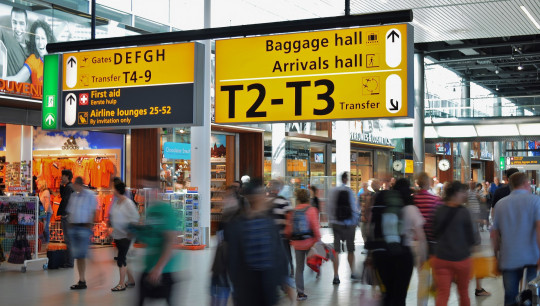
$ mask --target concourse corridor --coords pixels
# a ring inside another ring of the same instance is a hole
[[[118,282],[118,271],[113,261],[114,249],[110,247],[95,246],[93,250],[93,262],[89,267],[87,276],[89,289],[81,291],[73,291],[68,288],[77,280],[74,269],[64,269],[43,271],[40,266],[30,265],[26,273],[20,273],[20,265],[15,265],[3,263],[0,267],[0,279],[1,305],[49,306],[70,305],[94,305],[105,306],[136,305],[137,287],[121,292],[111,293],[110,289]],[[357,283],[350,283],[348,265],[340,265],[341,284],[337,286],[332,285],[332,267],[329,262],[322,265],[322,274],[319,280],[315,278],[315,273],[306,267],[305,274],[305,286],[308,299],[297,305],[322,306],[341,305],[339,306],[365,306],[363,292],[370,293],[371,287]],[[209,287],[209,273],[215,249],[206,249],[201,251],[182,251],[182,280],[175,290],[175,305],[205,306],[210,304]],[[471,305],[492,306],[503,306],[503,295],[502,278],[484,279],[481,284],[493,296],[478,298],[474,296],[474,279],[470,284]],[[417,306],[416,296],[417,280],[415,272],[410,284],[406,306]],[[356,257],[359,268],[366,257],[361,254],[363,242],[358,231]],[[137,255],[131,258],[131,267],[138,273],[141,266],[141,257]],[[489,254],[489,232],[482,232],[482,244],[484,251]],[[334,239],[329,229],[322,228],[321,233],[323,242],[330,242]],[[458,306],[455,288],[453,286],[449,306]],[[280,306],[290,305],[288,300],[282,295]],[[435,305],[433,297],[429,301],[428,306]],[[343,254],[340,258],[344,264],[347,256]],[[147,305],[165,305],[160,303],[147,303]],[[142,253],[143,249],[136,249],[136,253]]]

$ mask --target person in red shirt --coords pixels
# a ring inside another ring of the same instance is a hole
[[[291,240],[291,245],[295,248],[296,266],[296,271],[295,276],[297,291],[297,300],[306,300],[307,296],[304,292],[304,281],[303,276],[305,263],[307,254],[313,245],[321,239],[319,222],[318,217],[319,213],[318,210],[310,205],[310,196],[308,191],[304,189],[298,189],[296,192],[297,205],[293,211],[288,215],[285,233]]]

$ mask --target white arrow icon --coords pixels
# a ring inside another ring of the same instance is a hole
[[[51,114],[49,114],[45,120],[48,125],[52,125],[55,121],[54,116]]]

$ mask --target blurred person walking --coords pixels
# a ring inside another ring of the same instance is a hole
[[[428,258],[431,258],[435,254],[436,238],[435,238],[433,225],[435,212],[438,206],[442,205],[442,201],[440,197],[432,193],[430,189],[430,184],[432,180],[426,172],[422,172],[417,177],[417,182],[419,189],[417,193],[413,195],[413,202],[419,210],[425,221],[423,228],[427,242],[428,248]],[[417,306],[427,306],[429,295],[430,286],[432,282],[431,277],[432,273],[429,261],[427,261],[422,265],[418,267],[418,285]]]
[[[502,273],[505,293],[504,305],[517,305],[516,298],[519,293],[519,285],[524,273],[527,268],[526,277],[527,282],[533,279],[537,274],[537,266],[540,256],[540,197],[531,194],[531,187],[527,174],[518,172],[511,175],[509,179],[509,185],[512,190],[510,195],[501,199],[495,208],[494,220],[492,230],[492,244],[499,263],[499,267]]]
[[[179,270],[180,258],[179,253],[174,252],[174,240],[176,236],[176,215],[171,206],[167,203],[159,201],[157,196],[160,182],[158,177],[149,176],[141,180],[143,186],[151,189],[149,202],[149,206],[146,211],[146,219],[144,225],[137,225],[131,224],[129,227],[134,233],[137,239],[146,245],[146,251],[143,260],[143,272],[140,278],[137,305],[142,306],[148,298],[155,299],[164,299],[168,305],[173,305],[172,292],[177,279],[175,273]]]
[[[68,213],[67,209],[71,196],[74,191],[71,181],[73,179],[73,175],[71,170],[66,169],[61,171],[61,179],[60,192],[61,200],[57,211],[57,215],[61,217],[61,227],[63,234],[64,241],[67,247],[67,253],[66,260],[63,267],[68,268],[72,268],[74,263],[72,255],[69,230]]]
[[[296,268],[296,272],[295,276],[297,293],[297,301],[307,300],[307,296],[304,291],[304,269],[306,262],[307,253],[316,242],[320,241],[320,227],[318,219],[318,212],[316,208],[312,207],[309,203],[309,194],[307,190],[299,188],[296,192],[297,205],[293,211],[288,214],[285,233],[291,240],[291,245],[295,248]],[[338,277],[337,270],[334,270],[334,278]]]
[[[138,223],[140,217],[135,203],[125,195],[126,189],[125,183],[120,180],[115,180],[113,192],[116,200],[110,209],[109,215],[109,219],[112,230],[112,234],[111,235],[118,251],[117,257],[115,257],[119,270],[120,278],[118,283],[115,287],[111,289],[114,292],[123,291],[128,287],[135,287],[135,281],[133,276],[127,265],[127,259],[126,259],[131,243],[131,235],[128,229],[130,224]],[[126,274],[128,279],[126,280]]]
[[[434,223],[435,234],[437,238],[437,242],[435,252],[435,256],[432,260],[435,280],[437,288],[436,306],[443,306],[447,305],[450,292],[451,282],[456,281],[459,296],[459,306],[469,306],[470,302],[468,290],[472,266],[470,257],[471,255],[471,248],[476,242],[475,236],[473,230],[473,222],[470,213],[463,205],[467,199],[467,187],[459,181],[455,181],[444,186],[444,205],[438,207],[435,214]]]
[[[50,223],[53,212],[51,197],[51,195],[45,180],[40,180],[38,185],[39,193],[39,199],[43,207],[46,214],[44,220],[44,243],[47,244],[50,242]],[[47,250],[46,245],[42,248]]]
[[[492,207],[492,219],[495,210],[494,209],[496,204],[503,198],[509,195],[511,192],[510,184],[500,184],[498,188],[497,187],[493,194]],[[505,174],[507,178],[507,182],[508,182],[510,177],[515,173],[516,173],[520,171],[516,168],[510,168],[505,171]]]
[[[72,290],[85,289],[87,288],[85,276],[86,268],[86,260],[90,243],[90,239],[93,234],[92,229],[97,207],[97,200],[95,194],[83,186],[83,178],[77,177],[74,182],[73,187],[74,192],[70,197],[67,209],[69,225],[69,236],[71,247],[72,256],[76,261],[79,278],[78,283],[70,287]]]
[[[311,205],[317,209],[318,211],[319,214],[320,212],[320,200],[318,196],[318,189],[315,185],[311,185],[310,187],[311,193]]]
[[[346,171],[341,175],[342,185],[333,189],[330,194],[329,200],[327,203],[327,214],[329,222],[333,230],[334,238],[334,249],[338,254],[345,250],[341,248],[341,242],[345,241],[348,254],[348,260],[351,272],[351,279],[356,281],[360,279],[355,273],[355,243],[354,245],[356,230],[357,225],[358,227],[359,215],[358,206],[356,202],[354,193],[351,188],[347,186],[349,179],[348,173]],[[339,284],[340,281],[339,277],[335,277],[332,284]]]
[[[369,229],[369,225],[371,218],[371,212],[376,193],[380,188],[380,181],[374,178],[371,182],[370,186],[366,187],[365,191],[359,196],[360,214],[360,226],[363,240],[365,245],[368,237]]]
[[[282,181],[278,180],[270,180],[268,184],[267,188],[270,204],[270,214],[274,220],[278,228],[284,249],[286,254],[286,258],[288,262],[290,269],[289,273],[292,277],[294,274],[294,267],[292,259],[292,252],[290,242],[285,232],[287,221],[287,215],[293,208],[288,200],[283,197],[279,195],[284,185]]]
[[[376,195],[372,209],[370,238],[368,240],[367,247],[372,253],[373,261],[385,289],[383,300],[383,306],[405,306],[407,293],[414,266],[414,258],[411,249],[413,239],[418,241],[417,257],[419,266],[423,265],[427,257],[427,245],[423,227],[424,221],[419,209],[413,203],[412,192],[409,181],[403,177],[394,183],[392,190],[382,191]]]
[[[481,190],[482,184],[478,184],[472,180],[471,180],[468,187],[467,194],[467,207],[471,215],[473,223],[473,232],[475,236],[479,235],[478,231],[482,228],[483,231],[483,215],[485,211],[482,206],[483,206],[485,199],[481,194]],[[491,294],[484,289],[481,285],[481,280],[475,277],[476,285],[475,296],[490,296]]]
[[[269,206],[266,200],[262,185],[258,179],[253,179],[243,188],[246,199],[249,204],[245,212],[236,216],[225,225],[224,232],[224,240],[227,244],[227,269],[233,289],[234,306],[246,306],[259,305],[264,306],[275,305],[278,301],[277,288],[281,286],[287,275],[287,262],[278,228],[273,219],[268,214]]]

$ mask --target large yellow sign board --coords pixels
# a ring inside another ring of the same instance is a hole
[[[412,26],[405,24],[397,25],[256,37],[216,41],[215,122],[220,123],[307,121],[396,117],[412,117],[413,95],[413,41]]]
[[[63,57],[63,90],[78,90],[112,88],[189,83],[194,82],[194,44],[190,43],[180,44],[161,45],[96,51],[72,53],[66,53]]]

